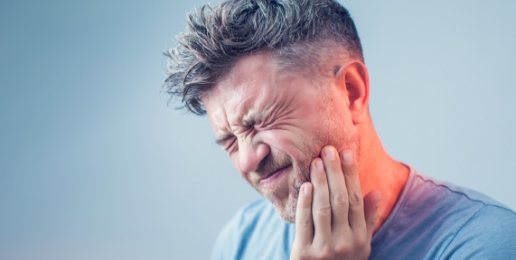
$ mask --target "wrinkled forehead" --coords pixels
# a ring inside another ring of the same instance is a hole
[[[320,77],[316,76],[311,71],[297,70],[283,70],[275,57],[269,53],[261,53],[242,58],[234,65],[230,71],[209,90],[205,94],[202,98],[203,103],[210,121],[215,128],[227,129],[232,125],[239,125],[257,119],[271,111],[290,103],[301,92],[312,92],[315,88],[308,91],[307,86],[321,85]]]
[[[246,109],[251,109],[253,104],[256,105],[261,103],[265,97],[270,98],[274,95],[279,94],[274,87],[282,78],[279,72],[277,63],[269,54],[263,53],[245,57],[239,60],[227,74],[222,78],[209,90],[205,92],[201,98],[209,117],[215,116],[219,116],[225,112],[223,110],[232,111],[227,116],[238,114],[239,110]]]

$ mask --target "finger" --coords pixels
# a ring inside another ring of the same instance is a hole
[[[313,197],[312,210],[314,225],[314,242],[317,241],[321,242],[326,241],[330,238],[331,232],[331,206],[329,200],[329,196],[328,185],[326,175],[324,171],[323,164],[320,158],[317,158],[312,161],[311,172],[311,179],[313,187]]]
[[[301,184],[296,210],[295,223],[296,228],[295,239],[296,243],[302,246],[311,244],[313,240],[313,232],[312,205],[312,184],[308,182]]]
[[[378,208],[380,204],[381,200],[381,193],[378,191],[373,191],[369,193],[364,197],[364,211],[367,230],[369,237],[372,237],[374,231],[378,221],[378,214],[379,216]]]
[[[348,191],[349,203],[349,212],[348,216],[350,225],[353,230],[364,230],[365,232],[366,226],[363,205],[363,198],[360,185],[358,169],[357,168],[356,162],[351,151],[343,151],[341,155],[342,168],[346,185]]]
[[[348,193],[341,166],[338,153],[334,147],[330,146],[325,146],[322,151],[324,166],[328,180],[330,202],[332,210],[332,229],[334,233],[340,234],[349,230],[348,209]]]

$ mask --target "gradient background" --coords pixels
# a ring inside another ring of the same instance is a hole
[[[259,197],[236,173],[223,151],[215,145],[207,120],[173,110],[177,103],[167,104],[168,97],[162,91],[166,60],[162,52],[173,45],[175,35],[185,27],[185,12],[205,1],[67,1],[1,0],[0,9],[0,259],[206,259],[209,255],[213,241],[223,225],[242,204]],[[516,93],[514,81],[516,62],[515,1],[439,1],[395,1],[345,1],[354,18],[362,38],[372,84],[371,108],[375,123],[387,149],[395,157],[414,166],[427,175],[481,191],[515,209],[516,205],[514,186],[516,179]]]

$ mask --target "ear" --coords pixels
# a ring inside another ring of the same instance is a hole
[[[361,61],[354,61],[338,69],[335,73],[336,80],[339,87],[348,100],[348,108],[351,114],[352,120],[354,124],[359,124],[369,117],[368,111],[369,93],[369,80],[367,68]]]

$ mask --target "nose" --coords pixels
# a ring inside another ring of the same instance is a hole
[[[250,138],[243,138],[243,140],[239,140],[239,142],[237,162],[238,166],[237,167],[240,172],[245,175],[246,174],[253,171],[256,171],[261,162],[270,152],[270,147],[266,144],[262,142],[255,142]]]

